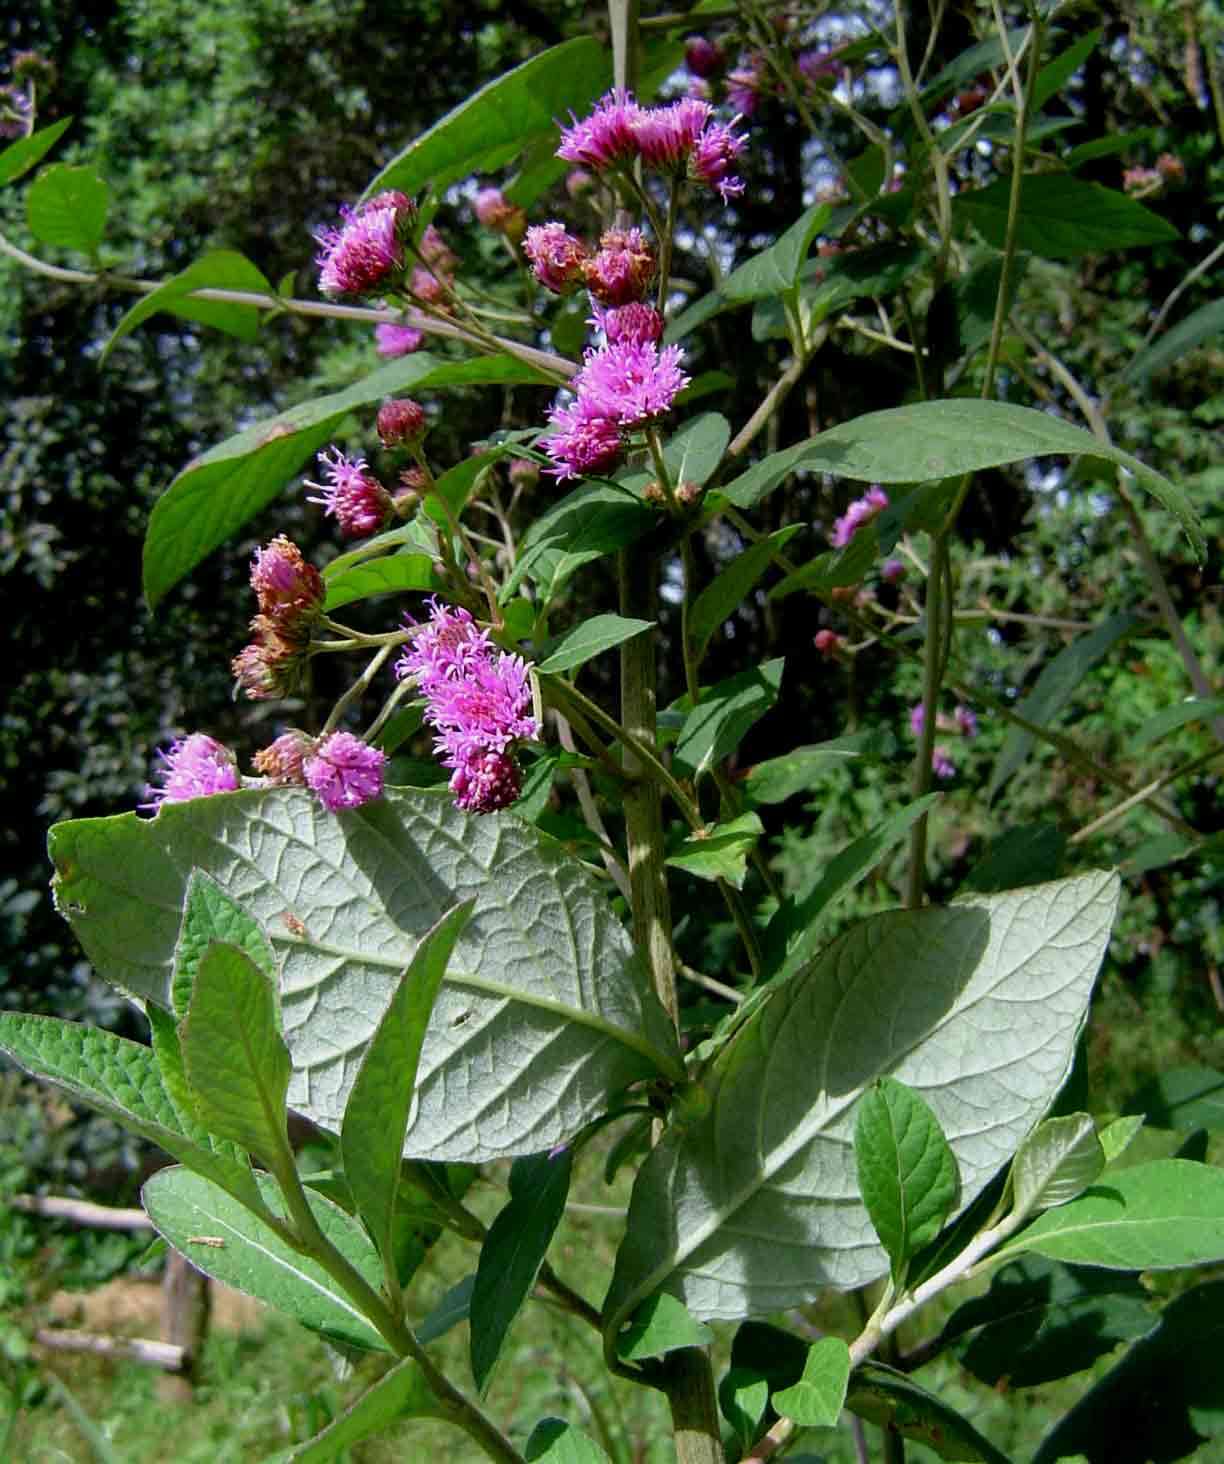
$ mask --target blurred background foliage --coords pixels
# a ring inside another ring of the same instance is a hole
[[[232,700],[228,661],[246,637],[249,550],[281,530],[321,552],[327,538],[303,494],[287,495],[148,615],[140,596],[140,543],[151,506],[182,464],[241,425],[365,374],[378,362],[368,326],[280,317],[250,345],[161,315],[123,340],[102,370],[97,357],[128,300],[36,278],[0,255],[0,584],[11,648],[0,671],[0,1002],[139,1032],[142,1019],[88,973],[48,898],[45,829],[55,819],[126,811],[140,800],[156,745],[196,727],[249,749],[268,710]],[[601,27],[600,6],[499,0],[118,0],[65,7],[48,0],[11,0],[0,23],[0,85],[7,53],[36,49],[56,68],[39,120],[77,119],[55,159],[92,162],[115,196],[102,262],[117,273],[166,276],[213,248],[237,249],[300,296],[313,297],[312,237],[404,144],[484,82],[559,39]],[[1126,172],[1170,153],[1181,163],[1144,201],[1178,230],[1178,240],[1121,254],[1027,260],[1016,315],[1103,406],[1116,441],[1186,487],[1206,524],[1208,559],[1196,565],[1170,516],[1140,505],[1178,611],[1214,688],[1222,688],[1224,342],[1210,338],[1144,379],[1123,377],[1161,305],[1217,241],[1224,198],[1224,21],[1215,5],[1107,0],[1060,15],[1050,54],[1101,28],[1100,42],[1043,112],[1069,127],[1035,143],[1036,165],[1100,138],[1115,142],[1079,175],[1118,189]],[[1136,735],[1150,717],[1190,693],[1103,466],[982,473],[962,513],[958,604],[983,612],[956,631],[956,678],[1014,703],[1074,635],[1125,609],[1140,621],[1080,682],[1057,723],[1135,784],[1207,751],[1211,730],[1192,723],[1141,749]],[[907,798],[920,667],[848,628],[835,604],[754,595],[713,643],[704,681],[785,654],[782,701],[746,739],[733,778],[793,747],[872,727],[892,733],[880,757],[834,768],[788,801],[761,808],[775,869],[787,890],[807,889],[833,856]],[[1224,1066],[1220,981],[1224,850],[1153,844],[1166,826],[1141,808],[1068,852],[1065,865],[1121,863],[1128,887],[1088,1041],[1089,1103],[1116,1112],[1145,1081],[1171,1065]],[[766,88],[749,122],[748,191],[735,208],[689,221],[675,267],[681,288],[699,299],[729,266],[773,240],[864,148],[852,124],[816,92],[821,129],[811,137],[791,98]],[[1043,822],[1071,835],[1117,798],[1102,780],[1038,748],[989,804],[983,795],[1006,730],[983,712],[976,739],[958,739],[931,835],[931,895],[950,897],[1000,834]],[[73,1113],[9,1073],[0,1103],[1,1192],[42,1189],[131,1204],[150,1157],[107,1122]],[[838,322],[758,449],[785,445],[851,416],[914,398],[909,360]],[[742,425],[788,351],[738,312],[721,315],[687,340],[689,371],[731,374],[702,404]],[[538,425],[548,398],[522,391],[447,393],[429,446],[447,466],[496,429]],[[755,520],[762,529],[808,524],[787,551],[799,560],[819,550],[858,486],[811,476],[766,499]],[[697,970],[722,970],[735,941],[710,885],[675,874],[681,954]],[[795,53],[862,38],[890,5],[786,6]],[[998,394],[1080,419],[1063,382],[1008,332]],[[506,259],[474,225],[468,190],[444,198],[438,220],[469,278],[504,284]],[[830,937],[851,920],[899,902],[905,854],[898,850],[827,916]],[[855,105],[906,147],[894,72],[878,62],[853,66]],[[1202,835],[1224,830],[1218,764],[1171,785],[1164,796]],[[949,9],[925,68],[933,77],[989,30],[989,8],[967,0]],[[1009,173],[1007,148],[987,142],[958,154],[952,173],[967,185]],[[567,614],[576,622],[612,598],[606,563],[570,580]],[[676,607],[664,605],[663,706],[683,691]],[[917,320],[940,321],[921,268],[885,299]],[[1167,324],[1220,297],[1219,266],[1186,283]],[[0,228],[27,248],[21,184],[0,193]],[[705,578],[743,546],[724,526],[698,546]],[[587,228],[587,216],[557,188],[530,215]],[[974,108],[972,70],[933,109],[949,125]],[[854,655],[822,659],[812,636],[826,626],[848,635]],[[904,613],[908,586],[870,578],[863,590]],[[909,51],[921,57],[930,38],[925,6],[912,7]],[[949,318],[948,362],[973,321],[965,306]],[[529,519],[556,496],[546,478],[520,504]],[[950,388],[975,393],[981,352]],[[372,422],[353,420],[348,446],[370,442]],[[84,1278],[129,1261],[113,1247]],[[858,244],[897,242],[880,220]],[[967,268],[989,261],[986,247],[966,240]],[[587,690],[612,693],[593,667]]]

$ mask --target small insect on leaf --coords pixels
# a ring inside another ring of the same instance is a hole
[[[192,1236],[186,1237],[186,1243],[192,1245],[201,1245],[216,1248],[224,1248],[227,1242],[221,1237],[200,1235],[202,1236]]]

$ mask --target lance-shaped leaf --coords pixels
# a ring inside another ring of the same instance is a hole
[[[1203,537],[1196,513],[1184,491],[1151,467],[1067,422],[1037,410],[1001,402],[947,398],[868,413],[763,459],[714,496],[749,509],[799,469],[877,483],[914,483],[929,482],[1051,454],[1099,458],[1131,471],[1140,484],[1179,518],[1197,555],[1203,553]]]
[[[778,658],[725,680],[703,691],[697,705],[690,710],[682,727],[674,751],[675,768],[683,777],[694,778],[708,772],[735,749],[751,727],[771,708],[778,696],[785,660]]]
[[[789,753],[757,764],[750,768],[742,788],[752,803],[776,804],[815,786],[835,768],[849,766],[859,760],[869,763],[884,763],[896,754],[897,745],[895,737],[884,729],[871,729],[849,734],[821,743],[797,747]]]
[[[1123,379],[1140,383],[1145,388],[1151,376],[1180,360],[1202,343],[1212,340],[1224,332],[1224,299],[1217,299],[1201,307],[1162,335],[1151,345],[1139,352],[1123,372]]]
[[[603,613],[586,620],[558,640],[537,668],[539,672],[556,674],[574,669],[606,650],[635,637],[652,628],[656,622]]]
[[[104,347],[98,365],[104,364],[116,344],[152,315],[162,312],[207,325],[247,341],[257,339],[261,306],[235,302],[193,298],[192,291],[207,288],[216,288],[268,295],[272,295],[272,287],[259,269],[240,253],[230,250],[217,250],[209,253],[141,299],[125,313]]]
[[[891,1260],[894,1275],[899,1275],[906,1261],[937,1235],[957,1199],[958,1177],[956,1162],[933,1111],[917,1094],[894,1078],[884,1078],[865,1093],[859,1104],[854,1136],[855,1157],[861,1193],[874,1227]]]
[[[719,466],[731,436],[731,427],[726,417],[712,412],[703,414],[686,423],[664,445],[663,458],[674,485],[685,484],[704,485]]]
[[[220,941],[244,950],[258,968],[269,975],[276,972],[276,960],[267,937],[256,921],[213,880],[196,869],[188,880],[184,913],[174,953],[171,1004],[176,1017],[186,1017],[198,967],[210,944]]]
[[[310,1441],[294,1450],[289,1456],[289,1464],[327,1464],[353,1445],[384,1431],[402,1419],[416,1417],[447,1418],[419,1366],[411,1359],[403,1359],[367,1389],[337,1418]]]
[[[173,955],[190,871],[203,870],[267,932],[278,958],[284,1031],[294,1064],[288,1104],[331,1131],[337,1131],[363,1055],[421,938],[453,905],[474,896],[475,904],[435,1007],[421,1059],[416,1110],[405,1147],[412,1156],[477,1162],[550,1148],[571,1138],[603,1110],[609,1093],[657,1073],[683,1079],[673,1031],[623,928],[591,874],[559,844],[512,816],[465,816],[445,794],[397,788],[359,810],[328,814],[305,789],[244,790],[164,806],[153,820],[131,815],[58,824],[50,839],[59,902],[100,975],[135,995],[167,1005]]]
[[[38,130],[13,142],[0,152],[0,186],[14,181],[36,164],[50,150],[72,123],[73,117],[66,117],[49,126]]]
[[[187,1079],[203,1123],[214,1133],[240,1145],[273,1167],[289,1153],[285,1102],[290,1076],[290,1059],[281,1031],[274,984],[240,948],[219,941],[209,947],[198,967],[188,1014],[180,1031]]]
[[[695,1320],[675,1297],[661,1291],[646,1299],[637,1309],[628,1323],[615,1339],[615,1355],[626,1362],[661,1356],[682,1348],[706,1346],[715,1339],[710,1328]]]
[[[757,814],[749,812],[724,823],[715,824],[689,837],[665,861],[668,866],[681,869],[699,878],[714,881],[722,878],[741,890],[747,873],[748,859],[757,841],[764,834],[764,825]]]
[[[53,1018],[8,1012],[0,1014],[0,1048],[29,1073],[62,1087],[72,1098],[87,1105],[158,1146],[183,1163],[249,1204],[260,1203],[249,1164],[214,1150],[210,1136],[198,1125],[186,1121],[164,1086],[153,1050],[101,1030]]]
[[[846,1398],[847,1408],[883,1429],[893,1429],[903,1437],[925,1445],[941,1459],[952,1461],[978,1461],[982,1464],[1014,1464],[965,1418],[944,1401],[920,1386],[902,1373],[878,1363],[867,1363],[856,1371]]]
[[[533,1287],[555,1230],[564,1212],[572,1171],[573,1151],[567,1147],[559,1152],[518,1158],[510,1170],[509,1199],[492,1224],[483,1243],[469,1305],[471,1362],[474,1379],[481,1392],[485,1390],[509,1329]]]
[[[767,570],[772,559],[804,525],[792,524],[778,530],[744,550],[708,585],[699,593],[693,603],[689,619],[689,634],[698,660],[702,658],[713,635],[741,604]]]
[[[524,578],[531,577],[547,600],[583,565],[636,542],[658,524],[658,513],[629,489],[614,483],[587,483],[567,495],[530,525],[521,542],[518,558],[500,596],[504,604]]]
[[[328,579],[325,610],[330,613],[348,604],[376,595],[440,589],[444,586],[434,570],[435,558],[426,554],[401,552],[372,558]]]
[[[1073,1199],[1097,1179],[1105,1165],[1105,1157],[1092,1117],[1084,1112],[1044,1120],[1024,1142],[1016,1154],[1012,1169],[1013,1205],[1015,1213],[1023,1216],[1064,1204]]]
[[[1200,1127],[1216,1132],[1224,1132],[1224,1075],[1214,1069],[1197,1066],[1167,1068],[1146,1084],[1126,1105],[1128,1112],[1146,1115],[1148,1122],[1158,1127],[1188,1130]]]
[[[546,384],[550,379],[514,358],[494,355],[456,363],[422,352],[389,363],[347,389],[296,406],[230,437],[191,462],[161,495],[150,517],[143,553],[144,593],[152,609],[177,582],[264,507],[310,462],[352,410],[381,402],[384,397],[433,388],[486,384]]]
[[[144,1184],[141,1201],[160,1234],[200,1271],[274,1307],[324,1335],[366,1349],[386,1349],[386,1342],[335,1280],[315,1262],[296,1252],[268,1225],[211,1182],[183,1167],[161,1169]],[[307,1192],[307,1202],[322,1232],[375,1292],[382,1276],[379,1260],[359,1222],[319,1194]],[[284,1220],[285,1208],[277,1186],[269,1175],[259,1175],[259,1191],[272,1214]]]
[[[393,995],[367,1049],[347,1103],[341,1129],[341,1146],[345,1176],[358,1210],[385,1261],[394,1255],[394,1229],[403,1150],[421,1052],[435,1000],[459,935],[471,914],[471,900],[453,909],[424,936]]]
[[[1176,1157],[1111,1171],[1076,1199],[1044,1213],[997,1251],[997,1256],[1029,1251],[1067,1262],[1126,1270],[1165,1269],[1224,1261],[1224,1171]]]
[[[1106,948],[1119,890],[1116,875],[1096,872],[1063,881],[933,909],[878,915],[846,933],[751,1015],[702,1076],[711,1104],[705,1118],[669,1129],[639,1172],[605,1314],[615,1327],[643,1296],[664,1288],[706,1320],[772,1312],[813,1299],[825,1286],[856,1287],[880,1275],[887,1264],[858,1191],[851,1141],[856,1103],[869,1085],[889,1073],[921,1094],[938,1117],[961,1171],[961,1205],[970,1203],[1046,1109],[1069,1072],[1096,971]]]
[[[1175,241],[1180,235],[1160,216],[1125,194],[1058,171],[1024,176],[1016,238],[1017,248],[1053,259]],[[962,191],[952,203],[953,219],[973,225],[992,246],[1003,249],[1007,235],[1010,179],[1003,178],[982,189]]]
[[[772,1403],[779,1412],[802,1427],[833,1427],[837,1425],[846,1396],[851,1367],[849,1349],[843,1339],[829,1336],[821,1339],[810,1347],[802,1376],[798,1382],[773,1396]]]

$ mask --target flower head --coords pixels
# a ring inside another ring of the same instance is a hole
[[[902,560],[895,558],[890,558],[885,561],[881,567],[881,576],[888,584],[897,583],[906,576],[906,566]]]
[[[976,736],[978,731],[978,718],[971,708],[959,704],[955,709],[953,716],[957,728],[965,738],[971,739]]]
[[[324,229],[315,236],[321,248],[316,261],[320,269],[319,286],[324,295],[334,296],[367,294],[385,285],[389,277],[404,268],[404,229],[416,208],[405,195],[396,191],[388,191],[375,196],[355,210],[341,209],[343,222],[340,228]]]
[[[664,320],[659,311],[643,303],[632,303],[625,306],[608,309],[596,305],[591,323],[603,331],[609,346],[625,343],[650,344],[660,341],[664,331]]]
[[[425,337],[423,332],[410,326],[386,323],[376,326],[375,332],[377,353],[384,358],[392,359],[415,352],[423,346]]]
[[[654,341],[624,339],[599,351],[588,353],[584,366],[571,383],[580,401],[595,415],[609,418],[625,428],[641,425],[669,411],[676,396],[690,381],[680,367],[681,348],[675,345],[660,348]]]
[[[484,228],[516,240],[522,237],[526,226],[526,215],[521,207],[510,202],[499,189],[492,187],[478,190],[472,203],[478,220]]]
[[[692,36],[685,43],[685,63],[688,70],[693,76],[703,79],[707,79],[718,74],[725,65],[725,54],[720,46],[701,36]]]
[[[256,770],[275,785],[305,785],[304,761],[313,746],[313,739],[303,732],[293,730],[283,734],[266,747],[255,754],[253,761]]]
[[[916,737],[921,736],[925,722],[925,712],[923,703],[919,702],[912,707],[909,716],[911,733]]]
[[[321,485],[307,480],[306,486],[317,489],[321,497],[308,497],[307,501],[320,504],[326,513],[336,518],[341,531],[347,538],[373,534],[383,525],[392,506],[390,494],[369,472],[364,458],[350,458],[337,448],[319,454],[326,483]]]
[[[764,64],[760,57],[753,55],[745,61],[741,58],[741,64],[727,75],[728,90],[726,99],[736,113],[746,118],[750,118],[755,115],[767,86]]]
[[[304,779],[329,811],[356,808],[380,796],[383,789],[383,775],[386,755],[351,733],[338,731],[323,739],[303,762]]]
[[[632,228],[626,231],[610,230],[601,235],[599,252],[585,263],[584,276],[588,288],[595,299],[604,306],[621,306],[641,300],[655,275],[656,267],[654,252],[641,230]]]
[[[424,303],[438,305],[445,301],[453,277],[436,266],[415,266],[411,273],[408,286],[410,294],[416,299]]]
[[[568,173],[565,180],[566,190],[570,198],[576,201],[586,198],[593,192],[597,184],[595,177],[584,169],[575,168]]]
[[[560,222],[553,221],[542,225],[536,225],[527,229],[523,249],[532,266],[535,277],[546,288],[555,293],[562,294],[582,284],[584,267],[589,257],[586,247],[581,240],[570,234]]]
[[[838,57],[841,47],[830,49],[814,49],[805,51],[799,54],[796,64],[801,75],[810,83],[816,83],[837,76],[840,66]]]
[[[947,749],[938,746],[933,749],[932,758],[932,770],[935,777],[941,780],[948,780],[955,776],[956,768]]]
[[[167,751],[159,753],[163,766],[153,775],[161,780],[161,787],[147,786],[146,791],[147,803],[141,806],[147,808],[158,808],[162,803],[182,801],[237,789],[239,785],[236,757],[227,747],[205,734],[196,733],[175,741]]]
[[[459,263],[458,256],[450,249],[440,231],[431,223],[424,230],[418,245],[418,252],[424,262],[444,274],[452,274]]]
[[[888,495],[877,486],[869,489],[867,493],[849,505],[845,514],[836,520],[829,539],[834,548],[843,548],[848,545],[860,527],[878,515],[889,503]]]
[[[522,774],[512,755],[502,751],[477,750],[456,759],[449,787],[455,797],[455,805],[463,811],[479,814],[497,812],[513,804],[522,792]]]
[[[326,593],[322,577],[314,566],[305,561],[299,548],[287,536],[279,535],[268,544],[255,550],[250,571],[250,583],[257,596],[259,611],[285,632],[297,632],[307,627],[321,612]]]
[[[419,442],[427,430],[427,420],[424,408],[415,399],[390,399],[380,407],[376,420],[376,427],[383,446],[387,448]]]
[[[252,700],[277,699],[292,695],[302,687],[307,665],[307,641],[295,629],[283,630],[272,616],[259,615],[251,622],[254,638],[230,663],[238,687]]]
[[[462,607],[451,608],[434,596],[429,602],[430,621],[418,629],[414,638],[395,665],[395,675],[402,680],[413,677],[422,693],[429,698],[439,686],[463,678],[474,661],[488,657],[493,651],[487,632],[477,626],[470,612]]]
[[[598,172],[631,161],[636,155],[636,139],[634,125],[642,110],[628,91],[615,89],[603,97],[596,105],[590,116],[580,122],[571,114],[573,126],[562,130],[560,144],[555,152],[558,157]]]
[[[717,191],[725,203],[744,193],[744,183],[732,170],[744,150],[746,139],[733,131],[734,122],[730,125],[711,123],[698,137],[688,162],[688,173],[691,178]]]
[[[33,122],[33,104],[30,97],[16,86],[0,86],[0,139],[20,138],[28,134]]]
[[[601,474],[610,471],[619,462],[623,447],[621,428],[616,419],[604,413],[590,400],[580,397],[572,405],[555,408],[548,419],[553,434],[541,439],[539,444],[553,461],[553,467],[547,470],[562,482],[589,474]]]
[[[713,115],[713,108],[707,101],[688,97],[666,106],[639,110],[633,122],[639,154],[646,166],[667,171],[683,169],[700,137]]]
[[[511,485],[517,489],[529,489],[538,483],[540,475],[540,466],[535,460],[527,458],[517,458],[511,460],[508,467],[508,474]]]
[[[814,637],[813,643],[816,650],[827,659],[836,659],[837,655],[842,643],[842,637],[832,630],[827,628],[819,630]]]

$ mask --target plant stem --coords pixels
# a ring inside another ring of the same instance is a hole
[[[368,689],[374,678],[395,648],[394,644],[387,644],[380,648],[362,673],[348,690],[338,699],[319,734],[322,739],[335,729],[346,709],[361,698]]]

